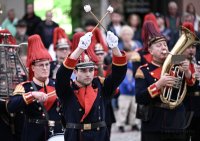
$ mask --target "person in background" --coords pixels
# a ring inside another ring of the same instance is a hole
[[[178,29],[180,25],[181,21],[181,19],[178,14],[178,6],[176,2],[174,1],[170,1],[168,4],[168,14],[165,18],[166,26],[168,28],[172,31],[177,32]]]
[[[137,40],[132,40],[134,33],[131,27],[127,25],[123,25],[125,26],[122,26],[119,36],[121,39],[120,43],[119,41],[119,46],[120,50],[123,50],[127,52],[136,51],[137,51],[142,48],[142,44]],[[131,57],[132,56],[128,56],[128,61]]]
[[[122,82],[119,87],[120,93],[121,93],[118,99],[119,107],[117,117],[117,122],[116,124],[120,132],[124,132],[125,130],[125,126],[126,124],[131,126],[131,128],[134,132],[134,130],[138,131],[139,129],[140,120],[138,119],[136,119],[136,109],[137,105],[135,101],[135,79],[133,75],[132,68],[132,64],[128,62],[127,71],[125,78]]]
[[[35,16],[34,9],[34,5],[32,3],[28,3],[30,4],[27,4],[26,8],[26,12],[22,19],[26,21],[27,25],[27,35],[29,36],[35,34],[35,32],[37,25],[41,22],[41,18],[36,15]]]
[[[195,7],[193,3],[188,3],[186,7],[186,12],[193,15],[194,19],[194,24],[193,22],[194,26],[194,29],[197,33],[198,29],[200,20],[200,16],[196,13],[196,11]]]
[[[190,70],[194,72],[196,80],[196,82],[194,86],[187,87],[187,91],[186,96],[184,100],[184,105],[189,114],[190,112],[191,114],[191,122],[189,123],[189,127],[187,127],[188,138],[187,141],[198,141],[200,137],[199,132],[200,134],[200,128],[199,124],[200,120],[200,109],[199,105],[200,99],[200,88],[198,75],[200,69],[200,67],[197,58],[195,58],[196,54],[197,44],[193,44],[191,45],[185,49],[186,50],[182,53],[190,63]],[[195,36],[195,32],[193,24],[189,22],[185,22],[181,25],[191,31],[191,34],[192,32]]]
[[[23,43],[28,41],[28,37],[26,33],[27,29],[27,25],[26,21],[21,19],[22,20],[19,20],[16,26],[16,28],[17,32],[15,37],[17,41],[17,44]]]
[[[95,20],[91,19],[90,19],[86,20],[86,21],[84,25],[84,30],[87,32],[91,31],[97,24]]]
[[[141,42],[142,42],[141,35],[141,26],[140,28],[141,24],[141,20],[139,16],[140,15],[135,14],[131,14],[130,16],[129,14],[128,20],[128,24],[132,29],[134,33],[133,36],[133,40],[137,40]]]
[[[64,29],[60,28],[61,27],[57,27],[54,29],[53,38],[53,42],[54,50],[56,53],[56,60],[51,62],[50,71],[50,75],[49,77],[55,80],[56,78],[56,74],[58,69],[64,60],[67,55],[71,52],[71,42],[65,32]]]
[[[162,35],[164,35],[167,41],[167,42],[169,49],[170,50],[171,50],[175,43],[175,40],[172,38],[171,37],[173,36],[173,32],[168,28],[165,26],[165,20],[164,16],[157,12],[156,14],[155,12],[155,14],[157,21],[159,29]]]
[[[12,35],[13,36],[17,35],[16,34],[16,27],[15,27],[18,21],[19,20],[15,17],[15,13],[14,9],[10,9],[9,11],[8,9],[7,17],[2,23],[2,28],[4,29],[8,29]]]
[[[122,14],[119,10],[115,10],[115,12],[114,10],[112,14],[111,12],[111,18],[110,16],[111,21],[108,26],[107,29],[108,31],[112,31],[113,33],[119,37],[120,32],[122,27],[124,23],[123,22],[123,18]]]
[[[40,35],[41,38],[43,43],[44,43],[44,46],[48,49],[49,49],[51,42],[52,44],[53,38],[53,33],[55,28],[59,26],[59,25],[52,20],[53,16],[53,14],[51,10],[47,10],[49,11],[46,11],[46,19],[44,21],[40,22],[40,23],[36,28],[36,34]]]

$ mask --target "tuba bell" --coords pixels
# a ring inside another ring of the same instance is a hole
[[[176,80],[176,84],[174,86],[170,87],[165,87],[161,89],[161,91],[160,98],[162,102],[168,105],[171,110],[181,104],[186,94],[187,89],[186,85],[187,86],[186,82],[184,78],[185,74],[180,70],[178,65],[174,64],[172,64],[172,56],[175,55],[180,55],[189,47],[195,43],[200,43],[196,40],[198,39],[194,33],[193,33],[188,29],[182,26],[181,29],[181,35],[177,42],[171,51],[166,58],[162,67],[161,76],[165,75],[166,73],[177,78]]]

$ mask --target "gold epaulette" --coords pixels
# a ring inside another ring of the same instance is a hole
[[[13,95],[21,95],[25,93],[25,88],[24,90],[23,84],[27,83],[25,82],[18,84],[15,88],[14,93],[13,91]]]
[[[131,51],[133,52],[130,52],[130,56],[129,60],[133,62],[140,62],[141,61],[141,57],[139,53],[135,51]]]
[[[99,79],[101,84],[104,84],[105,77],[98,76]]]
[[[140,78],[144,79],[145,77],[144,78],[144,74],[141,69],[143,67],[149,66],[147,65],[149,64],[145,64],[141,66],[137,69],[135,76],[135,78]]]

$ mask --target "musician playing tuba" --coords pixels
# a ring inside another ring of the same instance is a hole
[[[137,116],[139,118],[142,120],[142,128],[141,126],[142,134],[141,132],[142,141],[159,141],[167,138],[168,141],[180,140],[180,141],[184,140],[185,136],[184,131],[187,123],[186,122],[185,109],[183,105],[179,105],[177,108],[172,109],[166,104],[162,102],[159,96],[161,93],[161,88],[166,87],[171,87],[176,84],[177,78],[168,74],[161,76],[162,66],[167,56],[168,48],[165,37],[161,33],[157,31],[153,23],[149,21],[146,21],[144,26],[145,30],[145,34],[147,34],[145,41],[147,42],[148,46],[148,50],[153,57],[152,61],[142,66],[137,70],[136,75],[136,102],[138,103]],[[189,61],[184,60],[179,65],[183,68],[182,70],[185,74],[184,78],[188,83],[188,84],[192,85],[194,81],[193,80],[192,74],[189,68]]]

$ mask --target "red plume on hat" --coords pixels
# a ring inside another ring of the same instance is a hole
[[[2,29],[4,30],[0,30],[0,43],[4,43],[3,42],[6,44],[10,44],[12,45],[16,44],[16,40],[12,35],[7,29]],[[4,40],[6,36],[8,37],[6,38],[8,39]]]
[[[194,27],[192,23],[190,22],[183,22],[182,26],[190,30],[191,32],[195,34]]]
[[[98,59],[94,51],[93,45],[94,47],[94,43],[92,40],[91,44],[85,52],[93,62],[97,63],[98,61]],[[78,46],[78,45],[80,38],[86,33],[80,32],[78,32],[74,34],[72,44],[72,51],[74,51]],[[84,57],[84,53],[80,56]],[[85,59],[80,59],[83,60]]]
[[[152,13],[147,14],[145,15],[142,29],[142,34],[141,32],[142,36],[142,39],[144,43],[145,37],[145,33],[146,35],[145,31],[146,32],[144,28],[146,28],[144,26],[145,22],[150,21],[154,24],[154,26],[158,33],[159,32],[160,32],[158,25],[157,20],[154,14]],[[145,48],[145,45],[144,46]]]
[[[143,30],[145,31],[144,34],[144,46],[146,50],[152,43],[153,43],[157,41],[164,40],[166,40],[164,36],[159,32],[157,30],[154,23],[150,21],[146,21],[143,25]]]
[[[29,69],[29,80],[32,80],[33,76],[33,72],[31,68],[31,65],[35,62],[42,60],[47,60],[52,61],[52,59],[48,51],[44,46],[41,40],[40,36],[35,34],[36,35],[33,35],[28,38],[28,42],[27,57],[27,66]]]
[[[102,46],[105,52],[109,51],[108,50],[108,48],[103,38],[103,36],[99,28],[96,28],[93,32],[92,42],[95,42],[95,46],[97,43],[100,43]],[[94,50],[94,45],[93,48]]]
[[[65,29],[59,28],[61,27],[56,27],[54,30],[53,36],[53,40],[54,50],[56,50],[58,48],[70,48],[71,46],[71,42],[68,37],[64,30]]]

